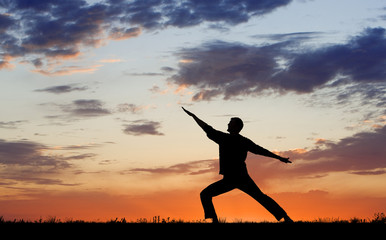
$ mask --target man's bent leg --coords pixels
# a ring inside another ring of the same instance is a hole
[[[243,191],[252,197],[257,201],[264,207],[279,221],[284,217],[288,216],[287,215],[283,208],[282,208],[271,198],[263,193],[257,186],[252,179],[248,176],[239,188],[239,189]]]
[[[235,188],[234,185],[230,184],[229,182],[222,179],[210,185],[203,190],[200,194],[200,196],[205,215],[205,218],[212,218],[215,223],[218,220],[217,217],[212,200],[212,198],[219,195],[229,191]]]

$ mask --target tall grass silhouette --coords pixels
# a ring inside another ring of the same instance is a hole
[[[32,220],[18,219],[7,220],[2,216],[0,216],[0,224],[21,224],[25,223],[34,224],[84,224],[86,223],[91,224],[95,223],[102,224],[185,224],[205,224],[210,222],[201,219],[199,220],[188,221],[181,219],[176,219],[168,217],[164,218],[160,216],[154,216],[150,218],[139,218],[135,220],[126,220],[126,217],[112,219],[105,221],[93,221],[75,220],[71,218],[60,219],[55,216],[49,216],[44,219],[40,218],[36,220]],[[314,220],[308,221],[298,221],[293,224],[299,223],[308,224],[316,223],[315,224],[321,223],[338,224],[361,224],[359,223],[368,224],[386,224],[386,214],[381,212],[374,214],[372,218],[360,218],[354,217],[347,220],[338,218],[319,218]],[[243,224],[279,224],[281,223],[262,222],[244,221],[241,219],[237,219],[228,223]],[[227,223],[227,220],[223,218],[220,218],[220,223]]]

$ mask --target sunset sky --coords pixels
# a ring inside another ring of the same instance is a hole
[[[277,160],[249,154],[247,161],[248,171],[262,191],[276,200],[294,220],[311,220],[322,218],[372,217],[375,212],[386,212],[386,5],[385,0],[139,0],[135,1],[113,0],[5,0],[0,2],[0,213],[5,219],[21,218],[35,219],[53,216],[63,219],[106,220],[124,217],[131,220],[156,216],[196,220],[204,218],[199,197],[200,190],[221,177],[218,173],[218,148],[180,107],[183,106],[218,130],[226,131],[230,117],[237,116],[243,119],[245,126],[241,133],[259,145],[291,160],[293,164],[285,164]],[[274,217],[247,195],[237,189],[213,200],[219,216],[230,221],[238,219],[258,221],[275,221]]]

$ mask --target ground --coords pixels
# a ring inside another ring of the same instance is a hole
[[[4,222],[0,224],[0,230],[4,236],[10,236],[18,238],[22,237],[57,238],[63,239],[68,238],[74,239],[85,238],[89,239],[97,237],[99,239],[106,238],[111,239],[118,238],[122,239],[135,238],[176,238],[180,239],[191,238],[201,238],[205,239],[212,238],[231,238],[237,236],[238,239],[249,238],[259,239],[268,238],[296,237],[296,239],[323,238],[335,239],[340,238],[346,239],[350,237],[366,237],[366,239],[377,238],[383,238],[386,231],[386,223],[339,223],[297,222],[292,224],[278,223],[222,223],[218,224],[200,223],[124,223],[120,222],[98,223],[75,222],[61,223]]]

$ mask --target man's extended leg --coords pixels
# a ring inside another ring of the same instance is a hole
[[[285,211],[271,198],[263,193],[257,186],[252,179],[248,176],[244,180],[238,187],[238,188],[252,197],[257,201],[271,213],[279,222],[282,218],[286,218],[290,219]]]
[[[235,186],[228,181],[222,179],[210,185],[203,190],[200,194],[201,200],[203,207],[205,215],[205,218],[212,218],[213,222],[217,222],[218,221],[217,217],[212,200],[212,198],[219,195],[229,191],[235,188]]]

